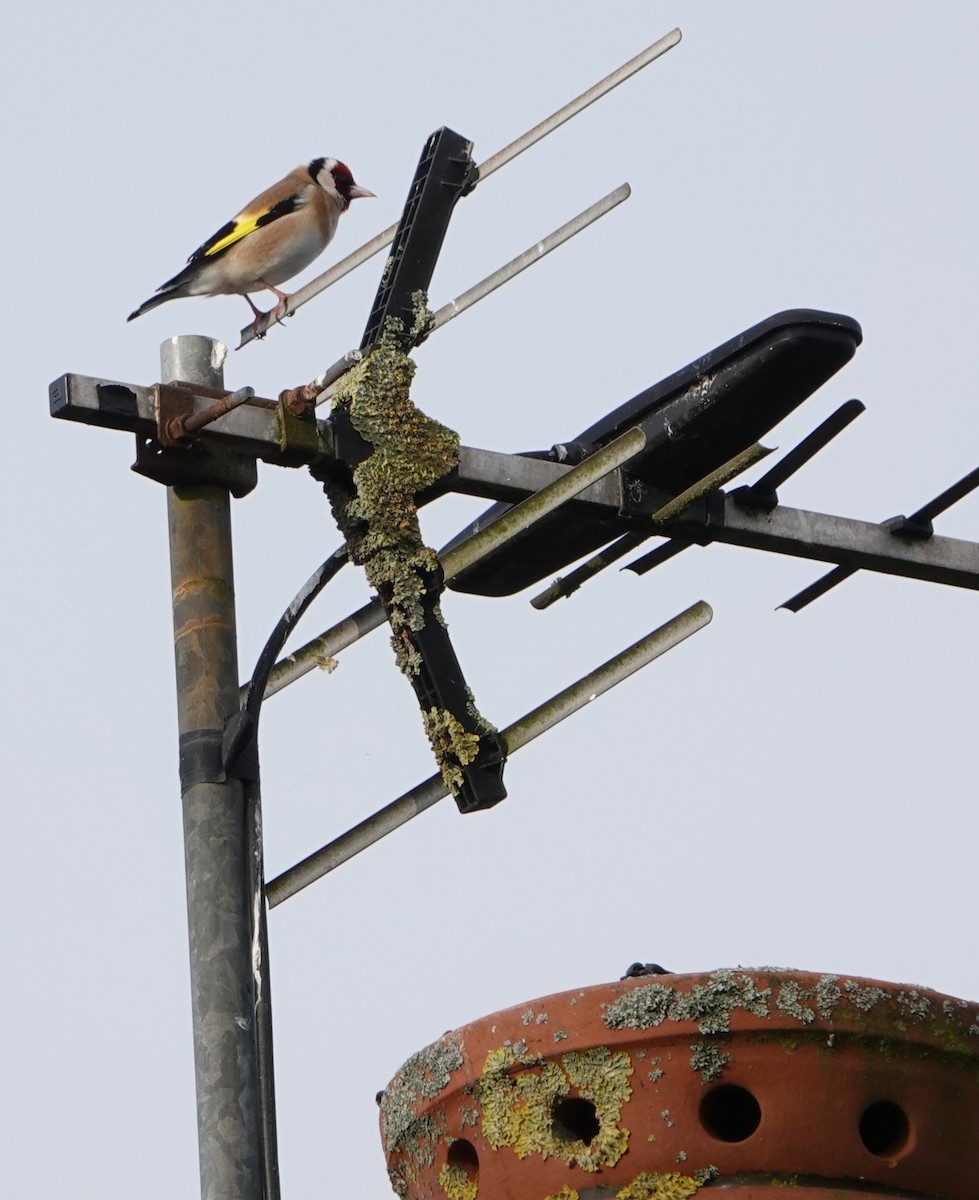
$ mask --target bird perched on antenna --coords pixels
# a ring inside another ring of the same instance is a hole
[[[279,300],[274,312],[278,320],[284,312],[289,297],[277,287],[310,264],[333,239],[340,216],[355,198],[374,197],[374,193],[355,183],[349,167],[333,158],[318,158],[298,167],[247,204],[242,211],[193,252],[183,270],[160,286],[155,294],[128,316],[129,321],[170,300],[191,296],[239,294],[245,297],[254,315],[253,329],[264,314],[252,301],[249,294],[270,289]]]

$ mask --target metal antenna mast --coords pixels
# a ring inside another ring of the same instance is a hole
[[[276,1193],[274,1143],[266,1133],[275,1126],[271,1111],[263,1118],[255,1034],[258,1006],[262,999],[255,972],[260,962],[256,905],[261,903],[255,856],[260,853],[260,807],[241,779],[225,773],[222,748],[225,725],[238,707],[238,668],[229,489],[220,482],[220,462],[215,462],[212,482],[170,485],[167,490],[178,716],[180,777],[183,809],[194,1040],[202,1196],[223,1195],[259,1198]],[[206,337],[182,337],[163,344],[160,373],[165,384],[177,379],[193,386],[222,389],[224,348]],[[263,1167],[270,1176],[263,1188]]]

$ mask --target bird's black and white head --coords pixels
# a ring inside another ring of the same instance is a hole
[[[352,173],[346,165],[338,160],[329,157],[315,159],[309,164],[308,171],[311,178],[339,203],[341,211],[345,211],[353,199],[374,197],[374,193],[355,183]]]

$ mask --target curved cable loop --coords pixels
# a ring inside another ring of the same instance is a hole
[[[271,672],[286,641],[311,604],[348,561],[347,547],[345,543],[320,565],[296,595],[277,623],[260,654],[238,711],[230,719],[225,729],[223,750],[225,770],[243,779],[258,779],[257,733],[261,707]]]

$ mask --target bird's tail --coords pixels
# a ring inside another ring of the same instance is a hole
[[[158,306],[172,299],[178,298],[182,293],[176,289],[159,292],[144,302],[127,317],[127,321],[131,321]]]

